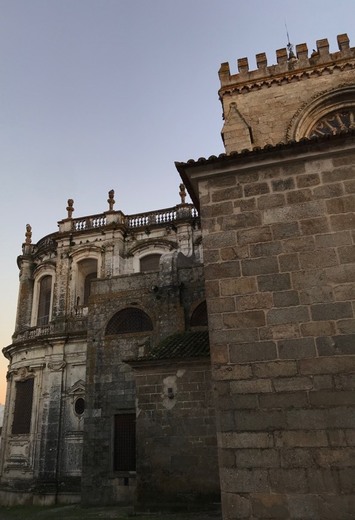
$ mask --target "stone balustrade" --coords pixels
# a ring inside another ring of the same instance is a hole
[[[65,321],[56,322],[52,322],[44,326],[35,326],[14,334],[13,338],[13,344],[16,344],[20,343],[54,335],[58,336],[70,333],[75,333],[86,332],[87,328],[87,318],[84,311],[83,313],[81,309],[79,313],[72,316]]]
[[[73,219],[73,227],[75,231],[82,231],[87,229],[91,229],[100,228],[106,226],[107,222],[107,219],[105,214],[99,214],[101,215],[96,215],[77,219]]]
[[[67,232],[84,232],[89,230],[100,229],[115,223],[123,224],[128,230],[131,229],[145,228],[151,226],[158,226],[167,225],[180,220],[192,218],[193,219],[198,218],[198,213],[193,204],[181,204],[170,208],[166,208],[149,212],[141,213],[130,215],[125,215],[120,211],[111,211],[108,215],[105,213],[87,216],[75,219],[66,219],[58,223],[60,233]],[[54,233],[40,240],[37,244],[37,249],[45,248],[53,244],[53,239],[57,234]]]

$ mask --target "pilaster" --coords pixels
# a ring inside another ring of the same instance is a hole
[[[33,262],[31,254],[26,254],[18,257],[18,264],[20,269],[19,282],[19,288],[16,323],[15,328],[15,333],[20,331],[27,327],[29,327],[31,323],[31,317],[33,294],[33,280],[32,276],[33,268]]]

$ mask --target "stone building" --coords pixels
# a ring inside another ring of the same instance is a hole
[[[190,507],[219,500],[219,490],[214,412],[211,396],[211,377],[199,218],[194,206],[185,203],[185,188],[180,186],[181,205],[149,213],[127,216],[114,209],[114,191],[109,192],[109,210],[102,214],[73,219],[73,200],[68,201],[67,218],[59,222],[59,230],[32,245],[32,230],[28,225],[22,254],[18,259],[20,274],[19,302],[13,343],[3,350],[9,361],[8,387],[1,459],[0,499],[2,504],[72,502],[81,500],[87,505],[135,502],[137,507],[160,508],[162,502],[171,507],[181,507],[181,503],[189,503]]]
[[[215,428],[217,432],[219,476],[224,520],[253,519],[345,520],[355,518],[354,469],[355,421],[354,405],[355,337],[355,52],[345,34],[338,36],[339,51],[330,53],[327,39],[319,40],[310,57],[305,43],[277,51],[277,65],[268,66],[265,54],[256,55],[257,69],[249,71],[247,58],[238,60],[238,74],[230,74],[229,64],[222,64],[220,72],[225,154],[175,164],[195,206],[185,204],[185,190],[181,187],[181,204],[168,210],[128,217],[113,209],[113,192],[109,196],[109,212],[84,219],[72,219],[72,201],[68,202],[68,218],[59,223],[59,231],[32,245],[30,227],[19,263],[21,276],[18,314],[13,343],[3,351],[10,361],[1,468],[0,497],[9,501],[25,496],[32,501],[66,501],[81,498],[88,504],[135,500],[139,508],[194,506],[203,501],[209,508],[218,497],[219,488],[215,444]],[[212,401],[210,370],[214,393]]]
[[[228,64],[222,64],[220,71],[221,88],[219,92],[225,120],[222,133],[227,154],[176,165],[201,216],[211,356],[216,394],[217,433],[219,450],[219,465],[224,519],[355,519],[354,403],[355,332],[355,48],[350,48],[348,36],[341,34],[338,38],[339,52],[330,53],[327,39],[317,41],[317,49],[309,56],[306,44],[297,45],[295,55],[291,48],[277,51],[277,65],[268,66],[265,54],[256,55],[257,70],[249,71],[247,58],[238,60],[238,74],[231,74]]]

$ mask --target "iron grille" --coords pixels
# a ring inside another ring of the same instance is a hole
[[[106,335],[114,334],[118,334],[138,332],[149,331],[153,330],[153,326],[152,322],[150,318],[146,313],[139,309],[135,308],[127,308],[120,311],[113,316],[109,322],[106,329]]]
[[[114,433],[114,471],[135,471],[136,467],[136,421],[135,413],[115,414]]]
[[[140,259],[140,272],[158,271],[159,269],[159,263],[161,255],[159,254],[150,254]]]

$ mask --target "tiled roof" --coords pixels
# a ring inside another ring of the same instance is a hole
[[[209,338],[207,329],[202,331],[197,331],[180,333],[170,336],[164,340],[157,346],[152,349],[142,360],[156,360],[171,359],[184,358],[205,357],[209,356]]]
[[[336,140],[348,135],[355,135],[355,129],[344,129],[333,135],[315,136],[302,138],[297,141],[293,140],[278,143],[275,145],[268,144],[263,147],[255,147],[251,149],[244,149],[238,152],[238,151],[231,152],[230,154],[222,153],[217,156],[213,155],[207,158],[201,157],[197,160],[191,159],[186,162],[175,162],[176,167],[180,172],[180,168],[186,166],[197,166],[202,164],[211,163],[223,160],[226,161],[231,161],[237,158],[241,158],[249,156],[254,156],[258,154],[265,154],[280,150],[288,150],[292,148],[300,147],[306,144],[319,143]]]
[[[193,178],[193,169],[201,170],[202,165],[202,173],[207,174],[215,168],[219,168],[249,164],[253,160],[267,160],[271,154],[278,153],[280,158],[289,160],[291,152],[298,153],[303,153],[318,152],[325,149],[331,145],[336,145],[339,141],[341,146],[345,140],[353,142],[355,134],[355,129],[340,130],[336,135],[330,135],[306,137],[299,140],[289,140],[285,142],[281,142],[275,145],[268,144],[263,147],[256,147],[239,151],[235,151],[228,154],[223,153],[217,156],[213,155],[207,158],[201,157],[196,160],[191,159],[186,162],[175,162],[175,165],[190,196],[197,210],[200,211],[200,204],[197,185],[198,181],[197,177]]]

